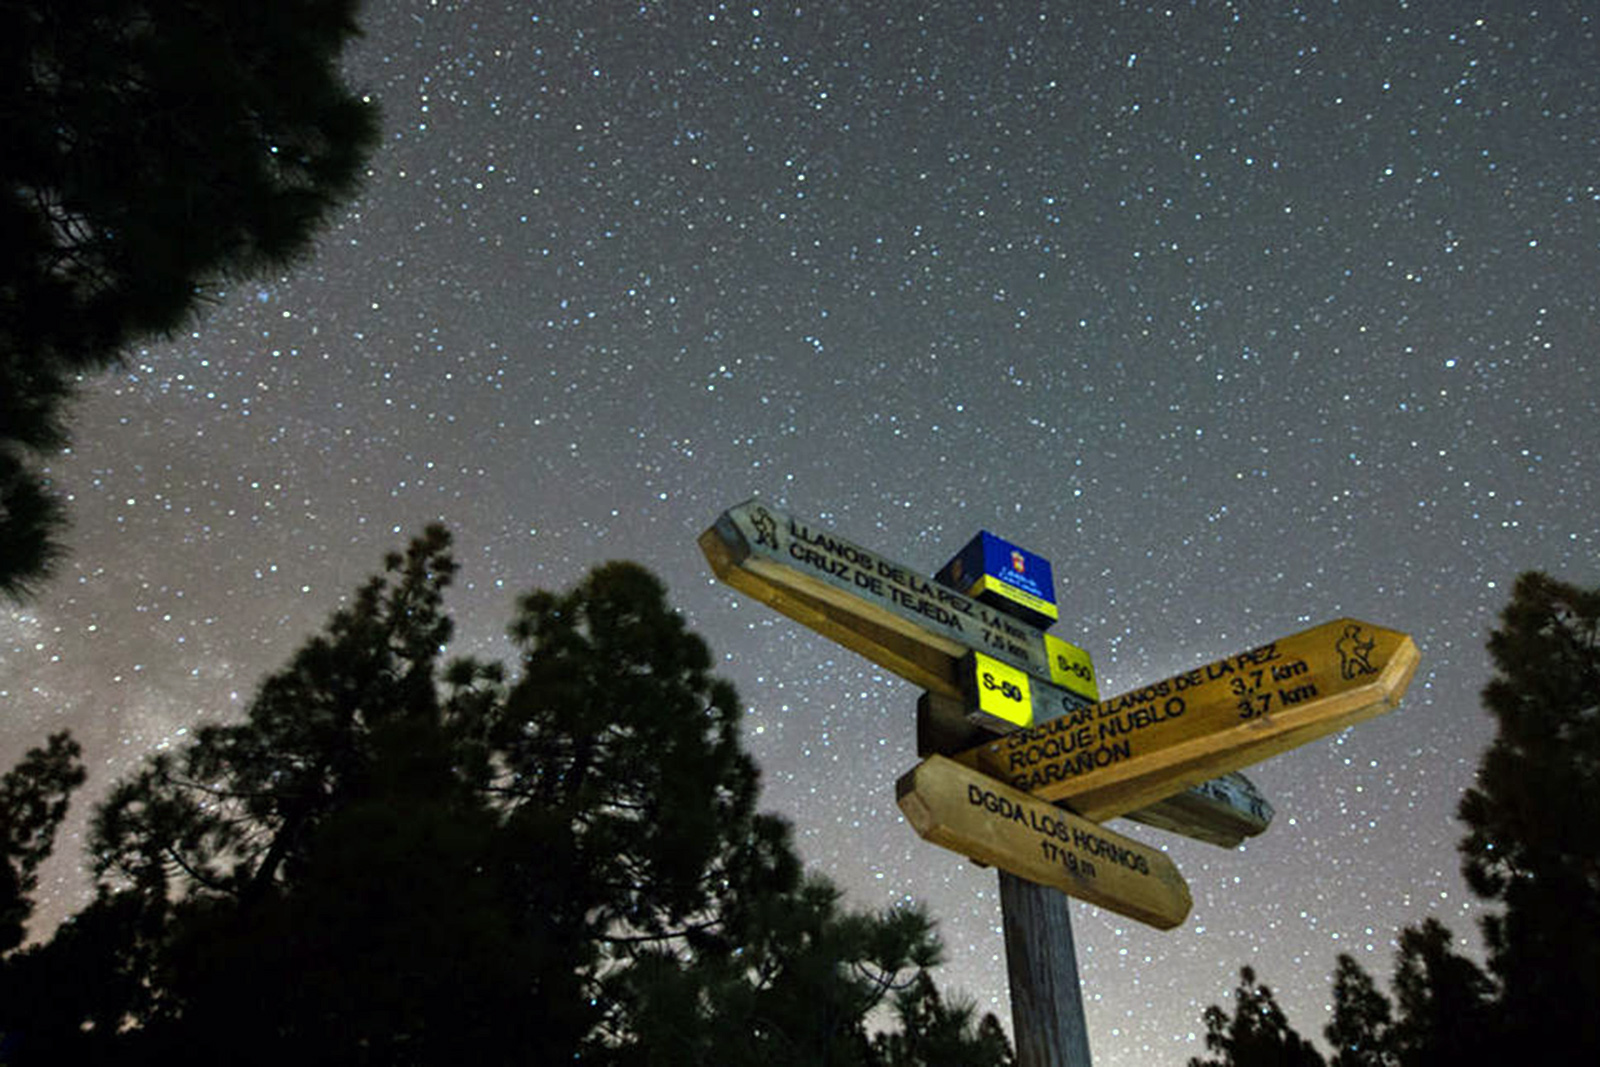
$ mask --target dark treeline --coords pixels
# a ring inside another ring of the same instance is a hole
[[[1333,979],[1333,1018],[1323,1031],[1334,1052],[1331,1067],[1415,1067],[1508,1062],[1531,1053],[1543,1064],[1600,1064],[1600,841],[1600,589],[1584,590],[1535,572],[1522,575],[1488,645],[1496,673],[1482,694],[1498,730],[1457,810],[1467,832],[1458,845],[1468,886],[1491,909],[1482,921],[1488,969],[1453,950],[1453,933],[1433,918],[1400,931],[1390,998],[1351,956],[1339,955]],[[1191,1058],[1190,1067],[1276,1067],[1324,1064],[1324,1059],[1292,1028],[1270,992],[1248,967],[1242,970],[1233,1015],[1214,1005],[1204,1013],[1210,1058]]]
[[[245,722],[203,727],[183,749],[151,758],[97,808],[89,845],[96,897],[44,942],[23,948],[39,871],[84,772],[75,740],[55,734],[0,779],[0,1063],[514,1063],[1005,1064],[1011,1054],[995,1020],[943,999],[928,972],[940,953],[927,916],[912,907],[869,916],[842,911],[836,890],[803,874],[782,820],[755,812],[758,774],[737,738],[738,701],[648,574],[627,564],[602,567],[568,595],[531,594],[512,625],[520,656],[515,666],[438,659],[451,627],[439,597],[453,572],[443,531],[430,529],[258,691]],[[379,135],[376,108],[338,72],[360,0],[188,0],[7,4],[0,44],[0,108],[7,135],[0,180],[0,596],[22,601],[51,573],[65,516],[38,466],[66,442],[67,406],[79,378],[114,365],[135,345],[182,329],[233,280],[274,273],[303,255],[358,184]],[[866,1016],[886,1004],[899,1027],[871,1036]]]
[[[243,722],[202,726],[182,749],[155,755],[113,788],[94,814],[89,846],[96,897],[43,943],[19,949],[34,874],[82,770],[66,736],[30,754],[2,782],[5,864],[1,864],[0,1061],[15,1065],[66,1063],[468,1063],[986,1065],[1012,1062],[997,1020],[942,997],[929,973],[941,951],[926,914],[913,906],[866,915],[842,911],[836,890],[803,872],[782,819],[757,812],[758,771],[739,741],[740,702],[731,686],[709,675],[711,655],[668,604],[661,583],[635,564],[602,565],[571,592],[526,595],[512,626],[516,665],[439,658],[452,630],[440,597],[454,570],[443,529],[431,527],[256,692]],[[869,1033],[869,1012],[891,1006],[889,1032]]]

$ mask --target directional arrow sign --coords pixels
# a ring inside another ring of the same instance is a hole
[[[1397,706],[1421,658],[1409,635],[1349,619],[1340,619],[1003,737],[961,752],[954,758],[1042,799],[1061,801],[1095,822],[1141,809],[1153,801],[1374,716]],[[965,680],[969,692],[982,687],[981,678]],[[966,670],[978,671],[976,661],[968,660]]]
[[[1164,798],[1161,802],[1125,814],[1127,818],[1229,849],[1236,848],[1244,839],[1264,832],[1271,823],[1275,809],[1247,777],[1234,771]],[[968,701],[924,692],[917,703],[918,756],[958,752],[991,741],[993,735],[973,723],[967,712]]]
[[[1164,797],[1160,803],[1125,813],[1127,818],[1229,848],[1235,847],[1246,837],[1262,833],[1270,823],[1274,810],[1251,781],[1240,773],[1232,772]],[[1004,721],[1043,723],[1060,715],[1054,709],[1072,696],[1060,687],[1037,678],[975,650],[961,672],[965,693],[963,705],[980,709],[987,717]],[[976,737],[964,749],[980,742]]]
[[[929,757],[897,782],[898,804],[919,835],[932,843],[1160,929],[1170,929],[1185,920],[1192,903],[1188,887],[1172,862],[1162,852],[1119,835],[942,756]]]
[[[1202,782],[1185,790],[1166,797],[1161,803],[1126,812],[1125,818],[1231,849],[1237,847],[1245,838],[1263,833],[1272,821],[1275,810],[1250,779],[1237,772],[1231,772]]]
[[[970,649],[979,648],[1008,663],[1050,678],[1051,660],[1040,631],[938,583],[908,567],[834,535],[814,524],[752,500],[728,510],[700,537],[700,545],[718,578],[926,689],[951,696],[961,695],[956,664]]]

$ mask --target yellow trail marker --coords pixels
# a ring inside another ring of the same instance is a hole
[[[1349,619],[1340,619],[1225,659],[963,751],[955,759],[1044,800],[1061,801],[1085,817],[1098,822],[1139,809],[1173,793],[1295,747],[1396,707],[1416,669],[1421,655],[1409,635]]]
[[[1193,904],[1188,887],[1173,863],[1159,850],[1143,845],[944,757],[931,756],[897,781],[897,803],[918,834],[926,840],[1034,882],[1161,929],[1170,929],[1183,921]]]

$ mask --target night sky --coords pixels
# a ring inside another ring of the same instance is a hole
[[[124,371],[86,383],[71,448],[49,467],[75,518],[68,562],[33,605],[0,613],[0,767],[65,725],[84,741],[94,791],[202,721],[230,717],[390,550],[437,518],[457,536],[456,652],[498,656],[518,592],[568,586],[596,562],[629,557],[658,571],[747,704],[746,739],[765,772],[764,806],[792,819],[801,852],[863,908],[926,900],[949,946],[942,978],[1009,1022],[994,873],[918,840],[894,805],[893,781],[914,764],[915,689],[714,580],[694,540],[726,508],[755,495],[929,573],[983,527],[1053,560],[1063,618],[1052,631],[1092,652],[1107,696],[1345,614],[1415,635],[1424,661],[1400,710],[1250,770],[1279,813],[1268,833],[1231,852],[1125,822],[1113,827],[1168,849],[1196,900],[1187,923],[1167,934],[1074,904],[1092,1047],[1100,1065],[1176,1064],[1201,1051],[1201,1009],[1230,996],[1240,964],[1253,963],[1303,1034],[1321,1039],[1335,954],[1348,951],[1386,982],[1399,926],[1436,915],[1476,954],[1478,909],[1457,873],[1455,804],[1493,730],[1476,696],[1489,675],[1483,643],[1520,570],[1600,585],[1600,371],[1600,34],[1586,2],[1209,4],[372,2],[348,73],[383,106],[386,132],[366,189],[301,270],[231,290],[189,337],[131,354]],[[47,922],[81,900],[81,803],[45,889]]]

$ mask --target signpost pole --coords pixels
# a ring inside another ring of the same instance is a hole
[[[1019,1067],[1091,1067],[1092,1062],[1068,898],[1064,893],[1023,879],[1003,870],[998,872],[1002,927],[1012,1014],[1014,1050]]]
[[[1067,897],[1059,891],[999,871],[999,884],[1016,1056],[1019,1067],[1091,1067],[1091,1057]]]

